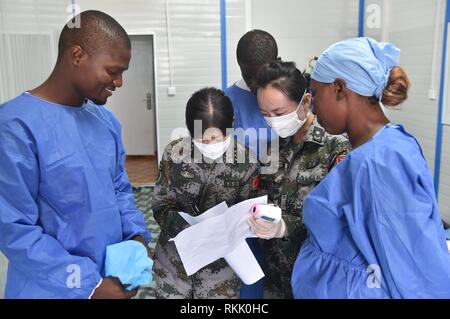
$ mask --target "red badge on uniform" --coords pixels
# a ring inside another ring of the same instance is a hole
[[[336,162],[335,163],[336,165],[342,161],[345,157],[345,155],[340,155],[336,157]]]
[[[258,190],[258,189],[260,185],[260,176],[258,175],[259,176],[255,176],[253,179],[253,190],[256,190],[254,191]]]

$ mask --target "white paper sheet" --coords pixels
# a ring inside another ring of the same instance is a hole
[[[215,206],[198,216],[192,216],[189,214],[182,212],[178,212],[181,216],[188,224],[193,225],[197,224],[209,218],[221,215],[222,214],[228,209],[228,206],[225,201]]]
[[[264,273],[261,268],[253,253],[248,245],[246,241],[243,241],[234,251],[224,257],[229,265],[245,284],[250,285],[256,282],[264,277]]]
[[[205,212],[206,217],[193,217],[186,214],[180,214],[189,223],[193,225],[179,233],[173,240],[175,244],[186,271],[187,275],[192,275],[200,269],[220,258],[224,257],[244,283],[250,284],[255,282],[264,276],[262,271],[253,254],[245,241],[246,238],[252,237],[256,237],[249,227],[246,222],[250,214],[250,209],[253,204],[267,204],[267,196],[247,200],[226,209],[222,203]]]

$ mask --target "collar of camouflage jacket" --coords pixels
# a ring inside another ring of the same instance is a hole
[[[326,132],[322,126],[317,122],[317,118],[315,118],[304,138],[301,143],[302,146],[306,143],[313,143],[322,146],[324,145],[325,136]],[[280,145],[285,145],[291,142],[292,137],[288,137],[286,138],[280,138]]]

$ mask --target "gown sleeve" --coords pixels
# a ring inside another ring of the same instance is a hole
[[[56,298],[88,298],[101,279],[98,267],[90,258],[72,255],[54,238],[44,233],[42,227],[39,226],[39,210],[36,200],[38,196],[40,175],[36,149],[32,135],[25,126],[18,121],[0,122],[0,249],[9,260],[9,265],[24,274],[36,284]],[[14,278],[8,278],[8,285],[15,285]],[[39,296],[33,296],[30,290],[30,297],[39,298]]]
[[[150,242],[151,236],[146,227],[143,213],[135,207],[134,194],[125,167],[126,153],[122,142],[121,133],[121,127],[118,121],[113,117],[113,122],[116,132],[117,143],[119,150],[118,162],[116,176],[114,180],[114,184],[117,200],[119,206],[124,240],[128,240],[138,235],[143,236],[146,242]]]
[[[415,154],[406,154],[399,152],[390,152],[388,156],[376,157],[369,161],[367,167],[361,170],[361,178],[356,180],[361,185],[353,185],[353,189],[356,193],[353,207],[354,212],[353,216],[347,215],[349,220],[355,220],[359,210],[364,210],[367,217],[366,229],[370,234],[365,241],[358,233],[362,228],[352,231],[360,249],[369,261],[375,261],[369,266],[373,271],[374,281],[381,282],[381,286],[387,288],[393,298],[450,298],[450,258],[446,246],[444,232],[433,186],[429,172],[424,159],[419,152]]]

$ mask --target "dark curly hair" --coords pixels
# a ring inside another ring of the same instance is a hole
[[[253,30],[248,32],[239,40],[236,51],[238,63],[246,65],[261,65],[270,61],[277,59],[278,53],[278,49],[277,44],[273,36],[267,32],[262,30]]]
[[[103,12],[95,10],[90,10],[79,13],[74,19],[76,18],[80,20],[80,27],[70,27],[67,23],[62,30],[59,38],[58,49],[58,55],[57,62],[61,61],[63,55],[72,45],[79,45],[85,50],[91,53],[103,49],[114,50],[114,46],[121,46],[130,49],[131,47],[131,43],[128,34],[124,29],[114,18]]]

